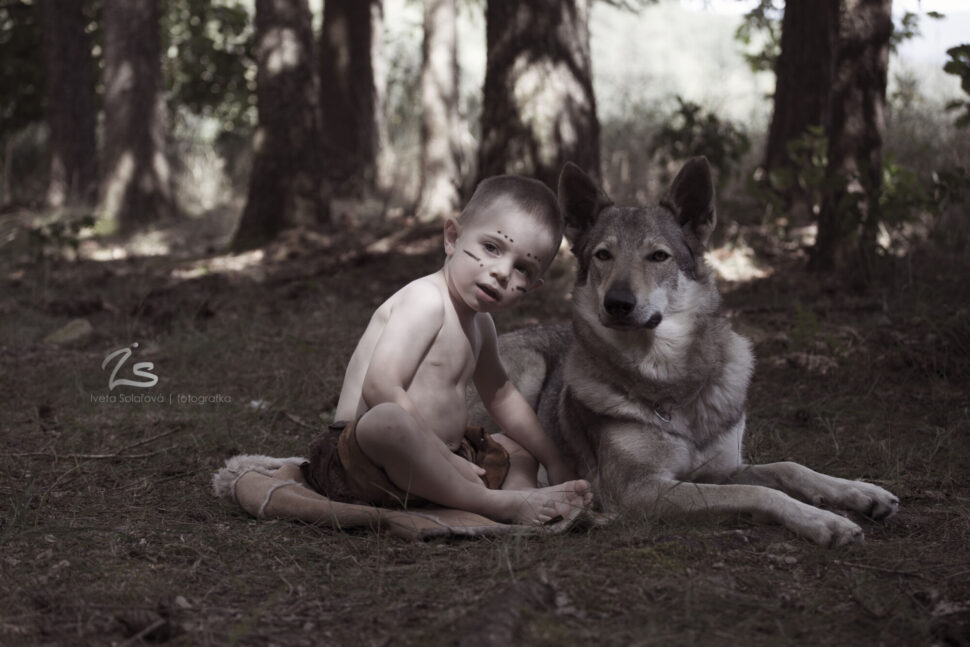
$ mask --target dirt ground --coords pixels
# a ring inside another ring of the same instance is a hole
[[[798,256],[784,251],[761,255],[769,277],[722,285],[726,307],[738,329],[754,340],[759,363],[750,393],[746,454],[752,461],[795,460],[836,476],[872,480],[900,496],[900,513],[885,524],[863,520],[866,543],[836,550],[811,545],[778,527],[754,525],[743,519],[670,524],[625,517],[608,527],[551,537],[511,537],[412,543],[368,532],[347,532],[282,521],[258,522],[209,492],[210,475],[233,453],[298,456],[335,406],[344,365],[373,308],[398,286],[440,265],[440,238],[433,229],[355,231],[342,236],[294,235],[258,253],[237,256],[162,257],[107,261],[41,261],[8,246],[0,266],[0,644],[343,645],[686,645],[691,644],[970,645],[970,263],[963,255],[918,250],[862,292],[803,273]],[[572,263],[564,252],[537,297],[497,319],[501,330],[568,318]],[[105,355],[138,342],[131,359],[117,374],[131,379],[134,362],[153,362],[154,387],[109,389]],[[88,321],[91,331],[63,344],[44,343],[46,337],[77,318]]]

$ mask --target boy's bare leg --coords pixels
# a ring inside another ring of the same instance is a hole
[[[504,434],[500,433],[490,436],[508,451],[510,460],[509,471],[501,487],[505,490],[524,490],[537,489],[538,461],[518,443]]]
[[[477,478],[471,479],[475,467],[466,461],[469,474],[463,474],[457,463],[442,452],[443,442],[418,426],[412,417],[396,404],[385,403],[372,408],[356,423],[356,436],[361,448],[368,457],[385,470],[392,482],[404,490],[443,506],[471,511],[496,520],[523,523],[543,523],[559,516],[566,516],[577,507],[586,507],[589,497],[589,484],[585,481],[572,481],[548,488],[529,490],[489,490]]]

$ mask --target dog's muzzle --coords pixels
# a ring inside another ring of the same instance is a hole
[[[654,312],[644,321],[637,319],[637,297],[633,292],[623,288],[611,288],[605,296],[603,304],[606,316],[602,323],[608,327],[620,329],[644,328],[651,329],[656,328],[662,320],[662,313]]]

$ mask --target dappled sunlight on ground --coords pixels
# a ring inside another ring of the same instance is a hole
[[[773,271],[771,267],[767,266],[756,258],[754,250],[742,240],[734,243],[710,250],[705,256],[707,261],[714,269],[721,280],[731,282],[744,282],[764,278],[771,275]]]

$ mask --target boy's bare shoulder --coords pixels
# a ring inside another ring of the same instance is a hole
[[[410,312],[421,311],[429,316],[442,315],[444,311],[444,296],[441,289],[432,276],[426,276],[415,280],[402,287],[383,304],[393,310],[401,309]]]

